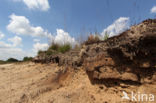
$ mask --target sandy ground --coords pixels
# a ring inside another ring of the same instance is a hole
[[[108,88],[101,84],[102,85],[92,85],[89,80],[88,77],[83,69],[75,72],[64,72],[61,67],[59,67],[55,64],[36,64],[29,62],[31,63],[10,64],[0,65],[0,103],[129,103],[127,102],[134,103],[129,101],[124,101],[121,99],[123,95],[123,91],[130,93],[131,91],[143,93],[151,93],[155,95],[156,97],[156,87],[155,83],[149,84],[145,84],[141,86],[128,86],[112,87]],[[155,102],[152,103],[156,103],[156,100]]]

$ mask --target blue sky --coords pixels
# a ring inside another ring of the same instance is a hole
[[[1,0],[0,5],[1,9],[0,10],[0,59],[7,59],[11,57],[18,58],[16,59],[21,59],[25,56],[35,56],[38,50],[46,50],[48,47],[51,41],[62,44],[68,42],[73,45],[77,43],[77,39],[82,35],[92,32],[98,31],[102,37],[107,31],[111,36],[117,35],[130,27],[130,25],[141,22],[143,20],[150,18],[154,18],[156,14],[156,0]]]

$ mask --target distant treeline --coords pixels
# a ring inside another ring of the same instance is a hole
[[[5,60],[0,60],[0,64],[12,63],[21,62],[32,61],[33,58],[31,57],[24,57],[23,60],[19,60],[14,58],[10,58],[4,61]]]

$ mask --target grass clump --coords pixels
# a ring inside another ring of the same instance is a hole
[[[104,40],[107,40],[109,38],[109,34],[106,32],[104,36]]]
[[[48,49],[48,50],[52,50],[59,51],[57,50],[61,47],[57,44],[54,44],[54,42]]]
[[[24,63],[26,61],[32,61],[34,59],[31,57],[24,57],[23,59]]]
[[[93,35],[91,34],[88,38],[86,42],[88,44],[97,42],[101,41],[99,37],[99,35]]]
[[[47,51],[40,51],[39,50],[38,55],[43,55],[44,54],[50,56],[48,55],[52,55],[60,53],[64,53],[70,50],[72,49],[70,48],[72,48],[70,44],[61,45],[57,44],[52,44],[48,49]]]
[[[62,45],[56,44],[52,44],[48,49],[46,52],[47,52],[47,54],[53,53],[52,54],[60,53],[64,53],[70,50],[71,49],[71,45],[69,44]]]
[[[58,50],[59,52],[64,53],[70,50],[71,48],[72,47],[68,44],[65,45],[61,46],[58,48]]]

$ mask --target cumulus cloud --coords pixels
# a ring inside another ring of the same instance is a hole
[[[52,41],[55,43],[62,45],[66,44],[70,44],[74,46],[77,42],[76,42],[74,38],[70,36],[68,32],[66,32],[62,29],[57,29],[56,32],[56,36],[52,38]]]
[[[1,32],[0,33],[0,39],[4,38],[5,35]]]
[[[18,16],[14,14],[13,13],[10,17],[10,20],[11,18],[9,25],[8,23],[7,28],[9,31],[18,35],[28,35],[34,37],[45,37],[49,39],[49,42],[52,42],[57,43],[63,45],[61,44],[66,44],[68,43],[74,45],[76,44],[76,42],[74,38],[70,36],[68,32],[66,32],[62,29],[58,29],[56,30],[56,34],[55,36],[50,33],[46,30],[45,31],[42,27],[38,26],[34,27],[26,17],[22,16]],[[37,42],[36,39],[35,41]]]
[[[21,60],[22,60],[25,55],[26,57],[26,54],[22,49],[18,48],[0,48],[0,60],[7,60],[9,58],[15,58]]]
[[[49,1],[47,0],[13,0],[16,1],[20,1],[24,3],[29,9],[33,9],[33,10],[37,9],[42,11],[46,11],[50,8]]]
[[[13,44],[5,43],[7,42],[0,41],[0,60],[7,60],[9,58],[15,58],[21,60],[24,58],[22,57],[29,56],[34,56],[34,54],[26,52],[20,48],[13,46]]]
[[[14,45],[15,47],[21,45],[22,43],[22,38],[17,36],[16,36],[12,38],[10,38],[7,40],[13,43],[13,47]]]
[[[14,14],[13,13],[10,17],[10,19],[11,19],[9,24],[7,25],[7,29],[12,32],[18,35],[29,35],[35,37],[39,36],[42,37],[48,37],[52,34],[49,33],[41,27],[39,26],[35,27],[30,24],[30,22],[26,17],[22,16],[18,16]]]
[[[48,49],[49,45],[46,43],[40,43],[38,42],[33,45],[33,50],[34,52],[38,52],[40,50],[44,51]]]
[[[4,42],[0,41],[0,48],[9,48],[13,45],[9,44],[8,44]]]
[[[122,17],[118,18],[118,19],[114,21],[114,23],[109,26],[105,29],[103,31],[101,34],[103,37],[106,33],[110,35],[108,36],[111,37],[117,35],[121,33],[127,29],[128,29],[130,25],[129,26],[129,21],[130,21],[128,17]]]
[[[3,42],[5,41],[0,41],[0,60],[7,60],[9,58],[15,58],[21,60],[24,58],[22,57],[29,56],[35,56],[35,53],[29,52],[25,52],[27,51],[22,50],[22,48],[16,47],[20,45],[21,45],[22,41],[22,38],[21,38],[17,36],[16,36],[12,38],[9,38],[8,40],[10,43],[5,42],[7,41]]]
[[[35,39],[32,41],[36,42],[40,42],[40,40],[39,39]]]
[[[151,13],[156,13],[156,6],[155,6],[151,9]]]

